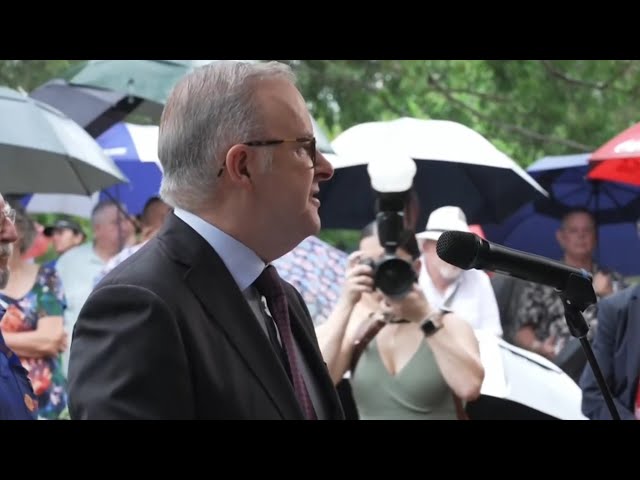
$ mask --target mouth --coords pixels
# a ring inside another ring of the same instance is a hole
[[[319,190],[313,190],[310,197],[310,202],[319,207],[321,203],[319,199],[317,197],[319,194]]]

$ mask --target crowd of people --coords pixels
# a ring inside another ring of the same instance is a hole
[[[330,181],[334,169],[316,146],[309,112],[290,68],[280,63],[219,62],[196,69],[178,82],[166,103],[160,123],[158,151],[164,172],[159,197],[150,198],[137,222],[115,201],[102,201],[92,211],[90,236],[72,218],[63,218],[44,230],[59,257],[42,265],[24,258],[36,235],[35,222],[20,208],[0,198],[0,368],[12,377],[0,376],[0,418],[75,419],[468,419],[466,406],[478,399],[487,373],[478,339],[481,334],[504,340],[559,364],[583,389],[582,413],[593,420],[610,416],[591,370],[569,333],[559,295],[550,287],[450,265],[438,257],[435,244],[444,230],[470,231],[464,211],[452,204],[432,211],[424,228],[415,224],[420,204],[410,190],[406,196],[403,226],[395,255],[412,266],[416,282],[404,296],[389,296],[375,286],[372,265],[385,255],[375,220],[363,230],[357,251],[350,253],[342,294],[326,322],[315,323],[298,291],[279,275],[272,263],[320,230],[318,191],[321,182]],[[596,234],[594,217],[585,209],[567,212],[556,235],[567,265],[591,271],[598,304],[585,312],[594,351],[623,418],[640,418],[640,351],[635,347],[640,311],[637,307],[638,287],[628,286],[620,275],[593,262]]]

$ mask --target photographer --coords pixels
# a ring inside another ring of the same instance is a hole
[[[401,299],[391,299],[374,287],[373,270],[368,261],[382,259],[383,252],[374,223],[363,230],[359,250],[350,256],[342,296],[328,321],[316,328],[321,350],[334,382],[338,384],[346,372],[350,371],[353,394],[361,419],[453,419],[458,418],[456,400],[468,401],[477,398],[484,376],[477,340],[470,326],[452,312],[444,314],[431,308],[417,283],[409,293]],[[396,255],[412,264],[416,273],[420,271],[420,254],[413,232],[405,231],[400,236]],[[363,333],[376,325],[384,327],[367,344],[363,337]],[[420,327],[426,319],[430,320],[428,334]]]

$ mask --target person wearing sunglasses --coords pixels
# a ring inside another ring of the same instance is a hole
[[[139,250],[104,277],[84,305],[73,335],[69,373],[70,413],[75,419],[341,419],[345,416],[319,348],[311,317],[297,289],[280,279],[271,262],[295,248],[304,238],[319,233],[319,184],[332,178],[333,168],[316,147],[310,114],[289,67],[279,62],[258,63],[218,61],[195,70],[181,79],[170,94],[160,121],[158,152],[164,173],[159,195],[173,208],[159,233]]]
[[[18,357],[6,344],[0,328],[0,420],[32,420],[36,419],[37,402],[27,372],[23,367]],[[12,255],[13,245],[18,238],[17,232],[14,224],[17,212],[7,204],[4,198],[0,193],[0,290],[7,285],[9,278],[9,261]],[[0,299],[0,325],[5,314],[7,305]]]

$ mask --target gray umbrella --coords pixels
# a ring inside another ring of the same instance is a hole
[[[83,118],[78,111],[85,110],[81,115],[90,115],[92,120],[105,112],[98,110],[98,105],[105,102],[106,95],[104,90],[117,96],[109,99],[110,117],[100,119],[108,124],[102,131],[120,120],[111,118],[126,108],[128,113],[134,109],[139,101],[144,99],[143,106],[154,122],[160,121],[161,108],[152,110],[153,104],[163,107],[171,91],[180,79],[194,69],[219,60],[89,60],[71,69],[67,74],[67,79],[71,87],[101,89],[99,103],[96,98],[98,91],[70,92],[75,96],[84,95],[82,102],[73,100],[74,105],[65,102],[59,91],[51,95],[43,91],[33,92],[32,96],[39,95],[41,99],[58,107],[74,118]],[[319,151],[323,153],[335,153],[328,138],[314,119],[312,119],[314,133]],[[132,103],[128,105],[122,102],[122,98],[129,98]],[[84,118],[80,123],[87,128]],[[255,60],[243,60],[249,62],[259,62]],[[55,85],[58,89],[61,85]]]
[[[0,87],[0,190],[3,194],[42,193],[67,193],[87,195],[120,182],[128,182],[127,178],[110,158],[104,154],[101,148],[85,130],[72,120],[50,106],[40,102],[9,88]]]

